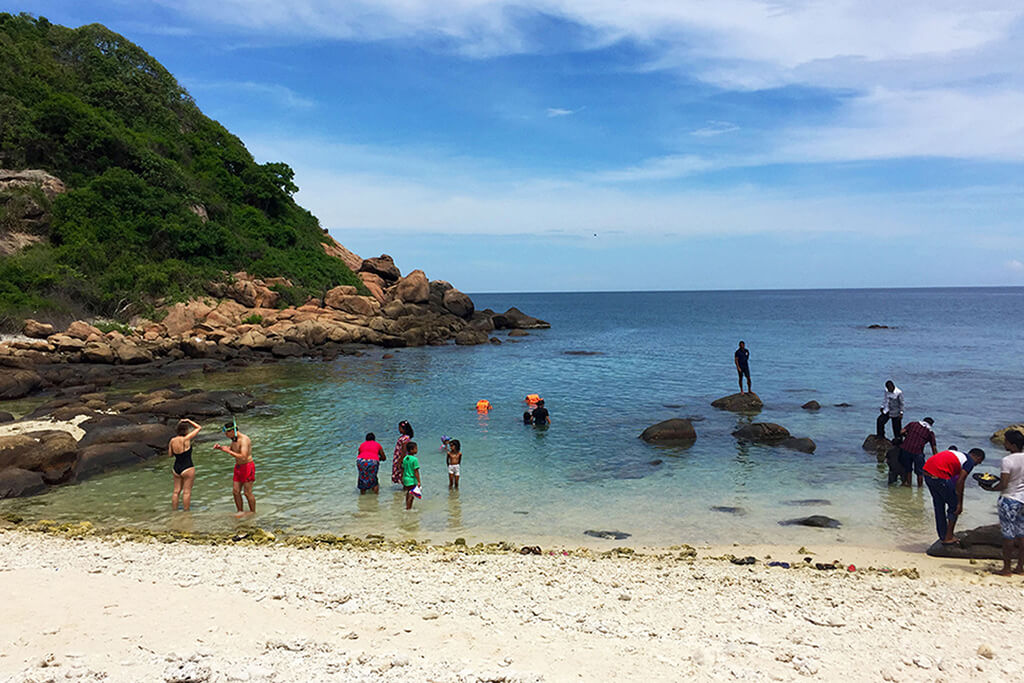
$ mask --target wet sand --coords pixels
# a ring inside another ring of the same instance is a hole
[[[904,551],[807,545],[814,562],[855,563],[857,571],[766,567],[766,557],[796,563],[805,554],[790,546],[637,549],[634,554],[585,550],[536,556],[487,552],[453,546],[385,550],[189,544],[90,536],[75,540],[10,527],[0,531],[0,644],[0,679],[19,681],[366,681],[791,680],[1014,680],[1024,665],[1024,645],[1018,635],[1024,603],[1024,577],[1000,578],[986,573],[995,563],[940,560]],[[739,567],[721,556],[757,556],[758,564]]]

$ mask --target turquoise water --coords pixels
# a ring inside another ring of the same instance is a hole
[[[445,540],[450,538],[585,541],[585,529],[612,529],[632,533],[631,543],[812,541],[919,547],[935,538],[928,493],[885,486],[885,471],[859,446],[874,426],[885,379],[892,378],[906,392],[907,420],[934,416],[940,446],[983,447],[991,456],[982,469],[997,470],[999,451],[987,438],[996,429],[1022,419],[1019,354],[1024,340],[1024,289],[475,295],[477,306],[503,310],[511,305],[552,322],[553,328],[498,346],[402,349],[386,360],[382,349],[328,363],[292,362],[194,378],[194,386],[248,389],[268,402],[266,411],[241,417],[240,427],[253,437],[257,471],[258,525],[298,532],[371,533]],[[196,445],[198,475],[191,514],[169,511],[170,463],[165,458],[3,506],[34,518],[91,519],[102,524],[209,530],[232,529],[231,462],[206,440]],[[777,422],[819,444],[814,455],[738,443],[729,433],[747,419],[710,408],[709,401],[736,390],[732,353],[740,338],[750,347],[754,389],[767,405],[756,421]],[[391,450],[401,418],[415,425],[425,494],[410,514],[389,482]],[[366,431],[375,431],[389,455],[380,496],[358,496],[354,452]],[[651,447],[636,437],[647,425],[675,416],[697,418],[698,441],[689,449]],[[464,454],[462,491],[449,494],[440,436],[460,438]],[[962,527],[994,522],[995,498],[970,484]],[[545,431],[521,425],[524,395],[536,392],[546,398],[553,424]],[[825,530],[778,526],[780,519],[823,513],[843,521],[843,529]],[[487,416],[477,415],[473,405],[484,397],[495,407]],[[742,516],[712,511],[710,506],[743,507]],[[825,407],[815,414],[799,408],[813,398]],[[800,499],[824,499],[828,504],[792,505]],[[890,324],[891,330],[867,330],[870,323]],[[565,351],[589,351],[598,355],[567,355]]]

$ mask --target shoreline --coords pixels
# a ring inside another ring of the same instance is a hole
[[[1012,677],[1024,662],[1024,648],[1013,635],[1024,603],[1023,578],[1004,579],[981,573],[984,568],[918,557],[919,575],[741,566],[707,556],[722,549],[683,551],[525,556],[505,551],[477,553],[470,548],[303,548],[278,545],[197,545],[96,536],[71,538],[8,528],[0,529],[0,572],[9,595],[3,607],[0,637],[10,644],[0,656],[0,676],[13,681],[42,680],[228,680],[567,681],[603,677],[609,680],[800,680],[806,677],[858,680],[987,680]],[[862,549],[866,558],[886,559],[872,549]],[[794,549],[768,546],[776,557]],[[829,548],[820,547],[814,557],[827,557]]]

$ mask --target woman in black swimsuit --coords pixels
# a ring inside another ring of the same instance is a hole
[[[171,439],[168,445],[168,454],[174,458],[174,463],[172,467],[173,481],[172,510],[178,510],[179,493],[182,497],[183,509],[187,511],[190,509],[191,492],[195,479],[195,469],[192,459],[192,447],[191,442],[201,430],[201,426],[189,419],[182,419],[177,426],[177,435]]]

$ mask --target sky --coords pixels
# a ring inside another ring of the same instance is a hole
[[[171,71],[205,111],[242,139],[258,161],[286,161],[295,171],[299,199],[342,244],[364,257],[390,253],[404,273],[417,267],[468,292],[1024,285],[1024,4],[1018,0],[561,0],[47,0],[19,3],[0,0],[0,10],[31,13],[71,27],[98,21],[138,43]]]

